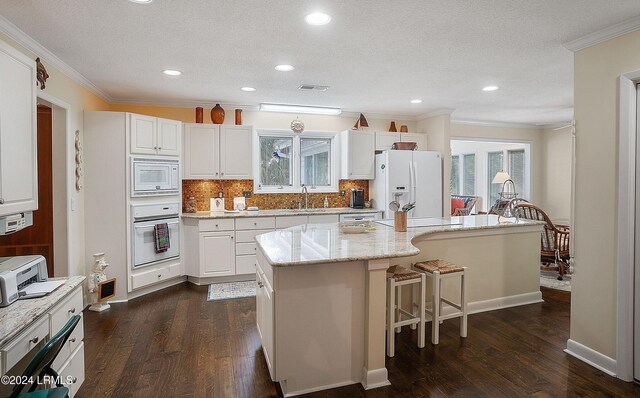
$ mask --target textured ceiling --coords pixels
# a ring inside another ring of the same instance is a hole
[[[571,120],[573,100],[573,54],[561,44],[640,14],[640,0],[495,0],[475,1],[387,0],[313,1],[291,0],[154,0],[150,5],[138,5],[126,0],[0,0],[1,14],[117,100],[145,101],[154,103],[219,102],[253,105],[262,102],[333,106],[346,110],[417,116],[442,108],[453,108],[455,119],[546,124]],[[305,24],[303,16],[318,9],[333,16],[330,25],[316,27]],[[327,92],[301,92],[296,89],[302,83],[330,85]],[[289,73],[276,72],[272,67],[285,62],[297,68]],[[171,79],[160,72],[167,68],[182,70],[185,75]],[[492,83],[502,88],[492,93],[481,92],[481,88]],[[238,90],[243,86],[254,86],[258,91],[249,93]],[[422,98],[423,104],[409,104],[413,98]]]

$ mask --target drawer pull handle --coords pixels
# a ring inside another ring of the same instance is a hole
[[[68,312],[72,314],[74,314],[76,312],[76,308],[75,307],[70,309],[69,310]]]
[[[158,274],[158,278],[161,278],[162,275],[160,274]]]
[[[259,288],[263,288],[264,286],[262,282],[258,282],[258,284]]]
[[[72,382],[74,385],[77,381],[77,377],[74,376],[71,381],[72,381]]]
[[[39,340],[39,338],[40,337],[36,336],[29,340],[30,343],[37,344]]]
[[[4,204],[4,199],[2,198],[0,198],[0,204]]]
[[[75,343],[76,342],[76,338],[74,337],[73,337],[68,340],[72,343]]]
[[[215,224],[215,227],[218,228],[218,224]]]
[[[257,222],[254,222],[254,226],[257,226]]]

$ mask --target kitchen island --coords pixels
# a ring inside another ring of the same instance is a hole
[[[370,233],[361,234],[343,234],[337,224],[307,224],[257,236],[257,323],[265,356],[272,380],[279,382],[286,397],[360,382],[366,390],[389,384],[385,362],[386,269],[392,265],[441,258],[467,267],[469,312],[473,313],[542,301],[539,286],[539,259],[541,223],[523,220],[500,224],[493,214],[442,219],[432,219],[423,226],[409,228],[407,232],[395,232],[392,226],[375,223]],[[445,293],[454,295],[456,287],[445,285]]]

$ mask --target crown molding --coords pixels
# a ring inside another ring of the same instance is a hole
[[[421,120],[426,119],[432,117],[444,115],[450,115],[456,110],[453,108],[441,108],[416,116],[416,120]]]
[[[573,52],[575,52],[586,48],[609,40],[623,35],[630,32],[640,29],[640,16],[628,19],[619,23],[597,31],[568,42],[563,43],[564,47]]]
[[[540,127],[546,130],[554,130],[554,131],[562,129],[572,127],[574,122],[570,121],[562,121],[562,122],[540,125]]]
[[[467,120],[469,119],[452,119],[451,122],[453,124],[458,124],[479,126],[488,127],[516,128],[538,129],[541,130],[544,126],[534,124],[524,123],[505,122],[495,121]]]
[[[413,121],[417,120],[415,115],[401,114],[389,114],[372,112],[362,111],[344,111],[338,116],[351,117],[359,117],[360,113],[364,114],[367,119],[384,120],[396,120]]]
[[[259,105],[255,104],[241,104],[218,101],[202,100],[204,101],[192,100],[158,101],[156,100],[132,99],[113,99],[110,103],[115,104],[137,105],[155,107],[193,108],[198,107],[211,108],[218,104],[224,108],[242,109],[244,111],[259,111]]]
[[[95,85],[80,73],[59,58],[49,50],[36,41],[0,14],[0,33],[4,34],[15,42],[34,54],[36,57],[40,57],[43,62],[48,64],[55,68],[70,78],[108,102],[113,100],[106,92]]]

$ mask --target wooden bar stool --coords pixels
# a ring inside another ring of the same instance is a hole
[[[398,265],[394,265],[387,270],[387,277],[388,283],[387,296],[388,300],[387,309],[388,313],[387,322],[387,355],[392,358],[395,353],[395,332],[399,333],[402,326],[411,325],[412,330],[418,327],[418,347],[422,349],[425,345],[425,313],[426,291],[426,281],[425,274],[420,273]],[[420,290],[420,301],[417,313],[413,302],[411,313],[402,308],[402,287],[408,285],[417,285]]]
[[[443,260],[432,260],[413,264],[413,269],[432,279],[432,301],[431,310],[428,310],[425,304],[425,313],[431,316],[432,326],[432,343],[436,346],[439,342],[439,324],[446,319],[461,318],[460,323],[460,337],[467,337],[467,319],[466,268]],[[442,297],[442,280],[455,277],[460,277],[460,304],[454,303]],[[458,310],[452,314],[444,315],[442,313],[444,302]]]

